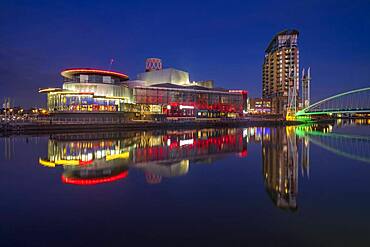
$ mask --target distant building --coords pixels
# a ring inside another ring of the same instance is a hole
[[[271,99],[263,98],[249,98],[248,113],[253,114],[271,114],[272,110],[271,105]]]
[[[289,104],[288,100],[289,96],[293,97],[295,100],[295,105],[298,101],[299,81],[299,59],[298,38],[299,32],[296,30],[285,30],[275,35],[269,44],[265,52],[263,67],[262,94],[262,98],[267,98],[272,100],[272,113],[281,114],[286,114],[287,109]]]

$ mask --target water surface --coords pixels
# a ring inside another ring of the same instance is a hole
[[[370,129],[368,125],[342,122],[337,125],[322,125],[270,128],[245,128],[116,132],[106,132],[63,134],[54,134],[47,136],[18,136],[0,138],[0,246],[222,246],[370,246]]]

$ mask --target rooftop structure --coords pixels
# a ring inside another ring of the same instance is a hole
[[[297,46],[298,44],[298,39],[299,31],[294,29],[287,29],[276,34],[270,42],[266,50],[265,49],[265,53],[269,53],[273,52],[278,49],[284,47]]]
[[[190,73],[172,68],[166,68],[168,69],[155,70],[138,74],[137,79],[143,81],[145,81],[146,86],[149,86],[154,84],[169,83],[179,85],[190,85],[189,74]]]
[[[146,61],[145,71],[149,71],[158,70],[162,70],[162,63],[161,59],[157,58],[147,58]]]

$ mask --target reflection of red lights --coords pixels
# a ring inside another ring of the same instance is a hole
[[[154,174],[150,173],[146,173],[145,175],[147,183],[150,184],[157,184],[161,183],[162,177],[159,175]]]
[[[179,143],[176,141],[171,141],[171,143],[169,147],[170,147],[170,149],[178,148],[179,147]]]
[[[93,162],[93,160],[85,161],[80,160],[79,163],[79,165],[83,166],[92,164]]]
[[[107,183],[119,180],[124,178],[127,177],[128,173],[128,171],[125,171],[117,175],[105,178],[100,178],[84,179],[68,178],[63,175],[62,174],[62,179],[63,183],[69,184],[80,185],[92,185],[104,183]]]
[[[239,157],[243,157],[241,158],[246,157],[247,157],[247,153],[248,154],[246,149],[243,149],[242,152],[239,153]]]
[[[79,92],[79,94],[86,95],[94,95],[94,92]]]
[[[243,143],[243,139],[241,134],[227,134],[219,136],[212,136],[205,139],[196,138],[193,133],[184,133],[178,136],[169,136],[163,137],[164,142],[164,146],[145,147],[134,149],[135,162],[144,162],[161,160],[166,159],[174,159],[194,157],[201,155],[207,155],[232,152],[238,153],[242,157],[247,157],[247,150]],[[181,141],[185,140],[192,140],[192,144],[186,145],[181,145]]]

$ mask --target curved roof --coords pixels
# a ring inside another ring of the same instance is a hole
[[[297,35],[297,36],[299,35],[299,31],[295,29],[288,29],[284,30],[278,33],[273,37],[265,51],[267,53],[271,51],[274,45],[277,41],[278,36],[285,35]]]
[[[66,69],[60,72],[63,77],[70,78],[72,78],[73,75],[78,74],[94,74],[110,76],[114,76],[119,78],[123,80],[128,80],[129,78],[128,76],[122,73],[112,71],[104,70],[89,68],[69,68],[71,69]]]

